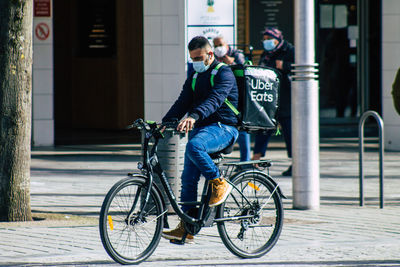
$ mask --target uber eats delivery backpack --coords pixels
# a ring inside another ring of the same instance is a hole
[[[262,130],[275,129],[277,125],[276,115],[279,103],[280,73],[274,69],[265,67],[249,65],[232,65],[231,68],[236,78],[239,91],[239,109],[241,113],[239,129],[244,130],[249,132]]]
[[[271,68],[251,65],[230,65],[231,68],[236,78],[239,94],[239,104],[237,110],[226,98],[224,103],[229,106],[239,119],[238,129],[249,132],[262,131],[277,128],[276,114],[279,103],[280,73],[276,70]],[[226,64],[220,62],[212,71],[210,81],[212,88],[214,85],[214,78],[217,73],[219,68]],[[194,90],[198,73],[195,73],[193,77],[192,88]]]

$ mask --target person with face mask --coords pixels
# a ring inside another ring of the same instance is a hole
[[[279,107],[277,113],[277,119],[281,127],[286,146],[287,154],[290,159],[292,156],[291,129],[291,80],[290,76],[291,70],[291,64],[294,63],[294,46],[285,40],[284,39],[281,31],[276,28],[268,27],[264,32],[262,41],[264,50],[260,58],[259,65],[274,68],[280,71],[282,75],[280,83]],[[253,160],[257,160],[264,156],[268,145],[269,139],[273,131],[271,131],[264,135],[259,134],[255,136],[255,143],[253,151]],[[292,176],[292,165],[287,170],[282,173],[283,176]]]
[[[194,73],[188,77],[178,98],[164,117],[162,122],[181,120],[177,127],[177,131],[184,131],[189,134],[185,152],[184,166],[181,178],[182,183],[181,192],[181,202],[192,202],[197,200],[197,187],[201,174],[207,179],[212,189],[209,206],[216,206],[221,204],[229,194],[232,188],[224,179],[209,155],[222,150],[234,144],[238,136],[238,131],[236,127],[238,120],[231,108],[224,102],[226,98],[236,109],[238,104],[238,89],[234,75],[229,66],[223,65],[216,61],[210,44],[206,37],[196,36],[188,44],[189,55],[193,62]],[[162,232],[162,236],[167,239],[181,239],[185,233],[184,224],[181,222],[176,229]],[[192,206],[182,206],[183,211],[188,212]],[[193,241],[193,236],[187,235],[186,240]],[[213,72],[213,87],[210,81]],[[218,71],[215,73],[216,67]]]
[[[218,36],[213,39],[214,49],[214,53],[218,61],[229,65],[238,64],[245,64],[245,57],[242,51],[232,48],[228,45],[223,36]],[[250,145],[250,135],[244,131],[239,132],[238,142],[240,150],[240,161],[249,161],[251,152]]]
[[[214,54],[219,62],[222,62],[229,65],[236,64],[244,64],[245,60],[245,57],[242,51],[236,49],[230,48],[232,47],[228,45],[223,36],[218,36],[213,39],[214,49]]]

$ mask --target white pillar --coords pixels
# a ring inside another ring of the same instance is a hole
[[[32,142],[34,146],[50,146],[54,145],[54,114],[53,109],[54,92],[53,71],[54,67],[53,60],[53,25],[52,0],[34,0],[33,23],[33,99],[32,103],[33,113],[33,125]]]
[[[178,97],[184,83],[186,77],[185,66],[185,53],[186,49],[185,38],[185,0],[143,0],[144,26],[144,67],[145,119],[150,120],[160,121]]]
[[[295,0],[295,58],[294,71],[292,86],[292,128],[293,158],[293,208],[298,209],[319,209],[320,200],[319,197],[319,126],[318,83],[316,74],[315,53],[315,42],[314,27],[315,23],[314,10],[314,0]]]

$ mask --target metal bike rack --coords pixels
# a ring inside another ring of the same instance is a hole
[[[371,116],[374,117],[378,124],[379,132],[379,171],[380,193],[380,208],[382,209],[384,205],[384,198],[383,196],[384,192],[383,183],[384,179],[383,166],[384,158],[383,160],[384,152],[384,123],[382,119],[378,113],[374,111],[366,111],[361,117],[359,123],[359,174],[360,202],[360,206],[364,206],[364,194],[363,190],[364,182],[363,163],[364,145],[364,124],[367,118]]]

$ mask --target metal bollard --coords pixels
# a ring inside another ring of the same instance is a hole
[[[317,65],[315,62],[315,1],[313,0],[294,0],[295,34],[295,64],[291,65],[294,67],[292,79],[292,101],[291,105],[292,109],[292,136],[293,168],[293,208],[298,209],[311,209],[318,210],[320,206],[320,184],[319,155],[319,116],[318,101],[319,87],[316,73],[317,71]]]
[[[382,209],[384,206],[384,185],[383,187],[384,181],[383,165],[384,159],[384,145],[383,147],[384,141],[384,123],[382,119],[377,112],[373,111],[366,111],[361,117],[359,123],[359,190],[360,206],[364,206],[364,180],[363,165],[364,143],[364,124],[367,118],[370,116],[374,117],[378,124],[379,132],[379,149],[380,147],[379,156],[379,166],[380,198],[380,208]]]

